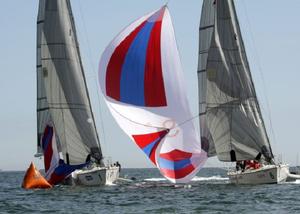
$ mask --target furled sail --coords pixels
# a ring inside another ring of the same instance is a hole
[[[69,0],[40,0],[37,24],[37,113],[38,145],[38,153],[42,152],[41,138],[46,126],[50,123],[55,129],[59,152],[62,152],[65,161],[69,164],[76,164],[85,163],[86,159],[89,154],[99,161],[102,159],[102,155],[88,93],[77,40],[76,31]]]
[[[254,159],[262,154],[266,160],[271,160],[273,156],[255,91],[245,50],[233,0],[205,0],[203,3],[202,14],[200,23],[198,75],[199,87],[199,106],[200,116],[201,138],[202,147],[208,152],[208,156],[212,156],[217,155],[219,160],[224,161],[230,161]]]
[[[166,6],[145,16],[135,21],[118,34],[107,47],[100,60],[99,75],[101,89],[106,99],[107,104],[112,114],[120,126],[124,131],[143,151],[149,158],[160,170],[163,175],[172,182],[187,182],[194,176],[204,163],[206,159],[206,153],[202,151],[199,138],[195,130],[187,100],[185,86],[183,82],[183,74],[176,44],[174,32],[169,12]]]

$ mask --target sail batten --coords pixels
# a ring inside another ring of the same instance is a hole
[[[45,128],[49,124],[53,126],[55,130],[59,152],[62,152],[65,160],[68,164],[78,164],[85,163],[88,155],[92,155],[99,162],[102,158],[102,154],[98,135],[92,110],[82,64],[76,32],[75,25],[69,0],[40,0],[37,24],[37,91],[38,140],[38,152],[41,152],[40,140]]]
[[[199,31],[199,54],[198,69],[199,93],[199,104],[201,136],[202,143],[207,151],[209,156],[218,156],[219,160],[224,161],[230,161],[254,159],[261,153],[268,161],[273,157],[272,152],[260,109],[250,71],[250,69],[233,1],[229,0],[219,1],[208,0],[203,3],[202,13]]]

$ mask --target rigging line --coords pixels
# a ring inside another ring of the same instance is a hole
[[[103,142],[102,146],[105,151],[105,153],[108,154],[109,152],[107,148],[106,139],[106,133],[105,135],[104,125],[101,107],[100,95],[98,89],[100,89],[100,87],[96,77],[97,77],[97,70],[95,64],[92,59],[94,59],[93,56],[91,49],[90,43],[88,37],[87,28],[85,24],[84,14],[83,13],[80,1],[78,1],[79,6],[79,10],[81,19],[83,25],[84,31],[85,36],[84,37],[86,41],[88,51],[90,67],[91,67],[94,74],[89,76],[95,80],[95,82],[97,95],[97,99],[99,108],[98,107],[99,114],[98,118],[100,117],[101,128],[101,132],[100,136],[103,136]],[[103,153],[104,151],[102,152]]]
[[[101,125],[101,129],[104,141],[104,143],[103,143],[105,147],[106,153],[107,154],[109,154],[108,156],[110,156],[109,152],[108,148],[107,150],[107,146],[106,142],[107,142],[105,131],[103,119],[103,114],[101,108],[100,96],[99,91],[100,87],[99,83],[96,78],[94,78],[95,84],[96,85],[97,97],[99,108],[100,121]]]
[[[277,145],[276,138],[274,130],[273,125],[271,118],[272,117],[271,112],[269,100],[267,94],[268,94],[265,82],[265,79],[263,74],[259,56],[256,45],[255,44],[254,38],[252,30],[250,21],[247,10],[245,1],[242,1],[246,17],[247,22],[249,27],[250,37],[253,45],[254,51],[254,55],[257,61],[258,67],[259,72],[262,80],[263,86],[263,90],[264,96],[266,100],[268,116],[271,132],[274,142],[275,145]]]
[[[107,103],[114,112],[115,112],[122,117],[133,123],[138,124],[136,125],[141,125],[145,127],[155,128],[163,130],[167,129],[165,127],[161,127],[149,125],[137,122],[133,120],[132,120],[129,118],[125,116],[116,110],[111,104]]]
[[[175,128],[179,127],[191,121],[193,121],[193,120],[198,118],[199,116],[200,118],[200,114],[198,113],[199,114],[195,115],[192,117],[180,123],[176,126],[170,129],[171,130]]]
[[[145,124],[141,123],[140,123],[129,118],[125,116],[118,111],[111,105],[108,102],[108,104],[112,110],[122,117],[133,123],[146,127],[155,128],[163,130],[169,129],[167,130],[172,130],[176,128],[180,127],[188,122],[189,122],[199,117],[200,115],[199,113],[184,121],[171,128],[166,127],[162,127],[150,125]]]

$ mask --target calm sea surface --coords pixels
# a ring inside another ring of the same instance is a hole
[[[137,181],[131,182],[121,182],[114,186],[98,187],[82,187],[60,186],[47,190],[23,190],[20,186],[25,172],[0,172],[0,213],[295,213],[300,213],[300,182],[287,183],[278,185],[261,185],[253,186],[249,185],[239,186],[229,184],[225,170],[214,168],[207,168],[200,171],[200,172],[191,183],[191,187],[175,186],[164,180],[156,169],[124,169],[121,176],[129,178],[135,177]]]

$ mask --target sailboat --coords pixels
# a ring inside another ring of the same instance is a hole
[[[239,169],[228,172],[229,179],[232,183],[245,184],[279,183],[285,181],[289,175],[289,169],[288,165],[275,163],[270,141],[265,126],[251,75],[250,68],[245,49],[233,0],[204,0],[203,4],[200,24],[198,77],[199,85],[199,105],[201,136],[201,141],[202,147],[207,153],[209,157],[217,156],[220,161],[241,164],[245,161],[252,161],[257,163],[259,167],[252,169]]]
[[[47,180],[53,185],[60,183],[67,178],[74,184],[87,185],[102,185],[114,183],[119,175],[119,166],[106,166],[103,160],[103,156],[92,110],[79,48],[74,19],[72,12],[71,5],[69,0],[40,0],[37,22],[37,154],[34,156],[44,156],[45,171]]]
[[[173,183],[185,183],[190,181],[206,162],[206,152],[201,149],[200,138],[195,129],[193,117],[189,108],[183,74],[170,14],[167,5],[138,19],[121,31],[109,44],[102,55],[99,65],[99,76],[100,86],[108,107],[112,115],[121,128],[129,137],[145,154],[149,159],[160,171],[163,176]]]

